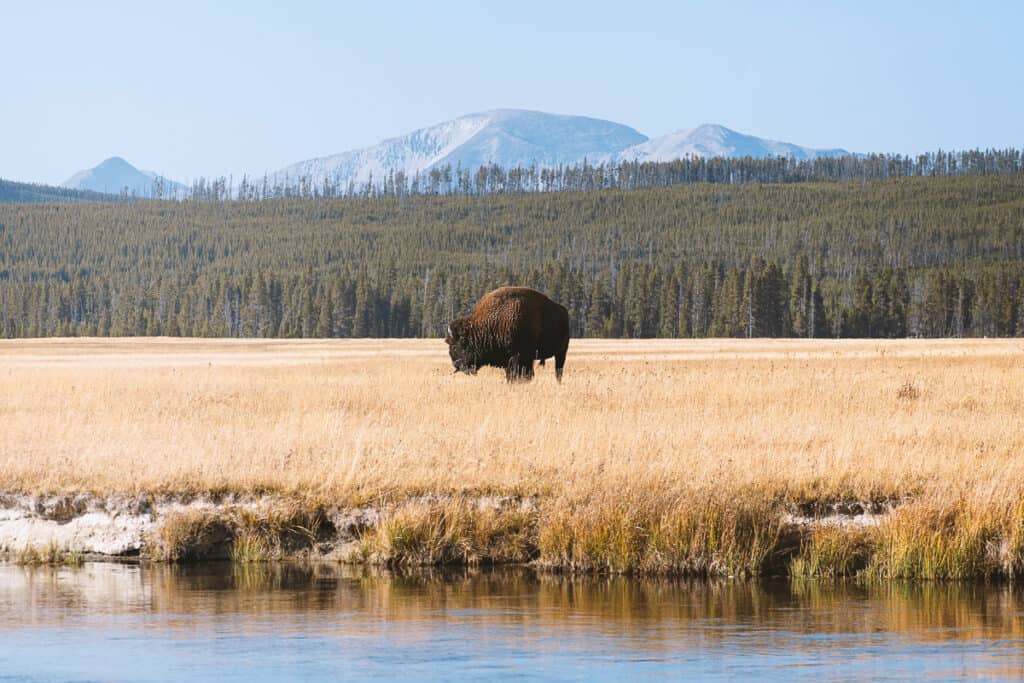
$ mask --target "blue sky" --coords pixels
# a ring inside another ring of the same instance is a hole
[[[504,106],[606,118],[630,125],[650,137],[711,121],[751,134],[818,147],[842,147],[857,151],[911,152],[972,147],[1024,147],[1024,2],[975,2],[555,2],[460,2],[406,3],[289,2],[61,3],[5,3],[0,22],[0,178],[55,183],[114,154],[177,179],[274,169],[299,160],[346,150],[471,112]]]

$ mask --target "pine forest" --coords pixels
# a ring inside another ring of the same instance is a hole
[[[288,187],[226,180],[196,182],[188,199],[72,201],[46,196],[34,203],[0,203],[0,337],[165,335],[211,337],[436,337],[490,288],[511,283],[533,286],[568,307],[575,337],[879,337],[1024,336],[1024,165],[1019,151],[815,160],[692,160],[662,164],[537,169],[444,169],[420,179],[390,176],[375,186],[340,188],[303,179]]]

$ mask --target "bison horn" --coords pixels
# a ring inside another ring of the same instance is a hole
[[[450,338],[449,339],[453,337],[451,325],[449,324],[447,327],[446,334],[446,338]]]

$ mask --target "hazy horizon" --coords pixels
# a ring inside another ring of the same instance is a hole
[[[248,3],[229,8],[183,2],[172,11],[119,3],[8,8],[0,36],[0,56],[11,66],[0,121],[3,130],[0,178],[55,184],[114,155],[173,179],[271,171],[299,161],[361,147],[465,114],[499,108],[519,108],[605,119],[630,126],[649,138],[710,122],[748,134],[819,148],[840,147],[858,152],[918,153],[932,150],[1021,146],[1024,142],[1024,56],[1015,44],[1024,9],[1013,3],[989,3],[982,7],[927,3],[901,5],[862,3],[852,10],[795,2],[780,8],[742,2],[723,7],[682,7],[663,3],[543,5],[529,2],[498,12],[467,3],[405,9],[400,13],[308,2],[282,8],[271,3]]]

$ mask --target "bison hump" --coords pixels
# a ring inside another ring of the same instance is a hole
[[[542,328],[544,307],[547,297],[535,290],[523,287],[502,287],[487,294],[478,303],[472,313],[473,325],[480,330],[486,330],[490,335],[510,342],[524,337],[535,338],[540,334]]]

